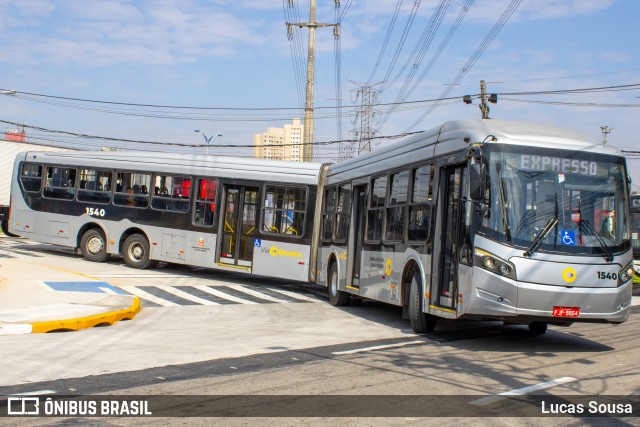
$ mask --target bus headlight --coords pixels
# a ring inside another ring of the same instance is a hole
[[[624,284],[630,280],[633,277],[634,273],[633,264],[631,263],[620,271],[618,274],[618,286],[620,286]]]
[[[516,280],[515,266],[511,263],[491,253],[475,247],[474,252],[474,264],[484,269],[511,279]]]

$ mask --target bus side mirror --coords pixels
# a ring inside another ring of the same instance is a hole
[[[470,195],[471,200],[483,200],[485,195],[485,188],[482,170],[482,164],[480,163],[470,164],[469,171]]]

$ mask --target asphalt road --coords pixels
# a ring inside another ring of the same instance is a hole
[[[367,301],[360,307],[333,308],[315,288],[302,284],[170,265],[142,272],[124,267],[119,259],[103,264],[90,263],[68,251],[59,251],[48,246],[1,238],[0,250],[11,248],[14,257],[31,257],[33,267],[54,265],[140,294],[144,308],[133,321],[119,322],[112,326],[66,333],[1,336],[0,355],[3,365],[0,377],[0,395],[30,394],[63,395],[186,395],[204,398],[201,407],[207,405],[205,396],[284,396],[280,405],[268,405],[261,411],[258,403],[246,399],[234,402],[241,414],[279,415],[287,418],[24,418],[11,418],[12,425],[193,425],[421,425],[425,423],[443,425],[487,425],[488,418],[423,418],[419,416],[399,416],[395,411],[407,396],[452,396],[443,401],[433,397],[422,404],[451,409],[450,415],[466,415],[467,404],[492,395],[497,401],[477,403],[481,409],[490,404],[509,409],[500,393],[545,394],[549,396],[566,396],[569,403],[575,396],[640,395],[639,325],[640,307],[634,307],[629,321],[621,325],[576,324],[568,328],[550,327],[546,335],[531,335],[526,326],[504,326],[498,322],[442,321],[434,334],[415,336],[397,308]],[[501,416],[490,420],[493,425],[640,425],[638,418],[519,418]],[[285,396],[312,396],[301,405],[318,404],[321,411],[309,411],[310,417],[299,416],[300,403]],[[380,419],[362,416],[383,407]],[[176,415],[190,415],[188,405],[181,411],[177,400]],[[385,417],[384,406],[377,397],[383,396],[391,416]],[[336,413],[350,418],[333,418]],[[230,299],[225,304],[215,298]],[[205,292],[203,286],[216,292]]]

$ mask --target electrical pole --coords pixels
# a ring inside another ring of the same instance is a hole
[[[609,128],[609,126],[608,126],[604,125],[606,126],[601,126],[602,136],[603,134],[602,141],[603,146],[606,145],[607,141],[607,134],[611,133],[614,128]]]
[[[482,115],[482,119],[488,119],[489,117],[489,113],[490,109],[488,105],[487,104],[486,89],[486,85],[485,80],[481,80],[480,83],[480,90],[481,102],[479,106]]]
[[[493,104],[497,103],[497,94],[493,93],[488,96],[486,92],[486,84],[485,80],[480,80],[480,103],[479,108],[481,112],[482,119],[490,119],[489,114],[490,109],[487,101]],[[466,104],[472,104],[472,97],[469,95],[463,95],[463,101]]]
[[[307,66],[306,98],[304,120],[304,128],[303,141],[304,145],[303,152],[303,161],[313,161],[314,112],[314,83],[315,61],[315,38],[316,28],[334,26],[334,37],[339,37],[339,24],[324,24],[316,22],[316,0],[310,0],[310,9],[309,22],[305,23],[286,23],[289,36],[292,37],[292,25],[301,28],[305,27],[309,29]],[[337,8],[340,4],[340,0],[334,0]],[[289,7],[293,7],[293,0],[289,0]]]

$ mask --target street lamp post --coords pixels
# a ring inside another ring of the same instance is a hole
[[[215,137],[219,137],[223,136],[222,132],[218,132],[214,135],[210,137],[207,137],[204,133],[199,130],[194,130],[194,132],[202,134],[202,135],[205,140],[207,145],[206,149],[206,153],[208,156],[209,152],[209,146],[211,142]]]

